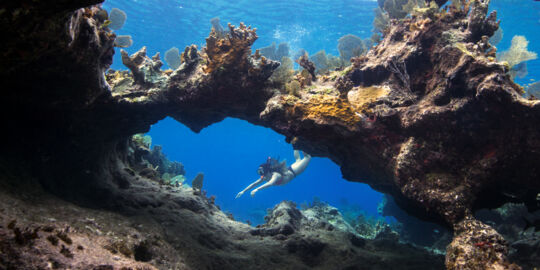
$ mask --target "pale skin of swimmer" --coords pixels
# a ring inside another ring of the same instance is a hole
[[[311,156],[303,152],[304,157],[301,159],[299,151],[295,150],[294,152],[295,162],[289,166],[294,172],[294,173],[289,170],[282,175],[281,173],[275,172],[272,173],[271,177],[266,176],[262,176],[243,190],[236,195],[236,199],[237,198],[241,197],[245,192],[266,181],[266,183],[252,190],[250,194],[253,196],[260,190],[267,188],[271,186],[284,185],[288,183],[293,179],[304,171],[310,162]]]

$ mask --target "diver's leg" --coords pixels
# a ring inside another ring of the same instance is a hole
[[[280,179],[282,176],[281,174],[274,172],[270,180],[266,183],[253,190],[252,189],[251,196],[254,196],[257,191],[264,189],[276,184]]]
[[[310,161],[311,157],[310,155],[305,153],[306,152],[302,152],[304,156],[305,157],[300,160],[298,160],[295,162],[290,166],[296,175],[298,175],[304,171],[308,165]]]
[[[296,161],[299,161],[301,159],[300,154],[298,150],[294,150],[294,156]]]

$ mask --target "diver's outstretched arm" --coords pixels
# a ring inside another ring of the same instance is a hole
[[[248,186],[243,190],[236,195],[235,199],[236,199],[240,197],[247,191],[251,189],[255,186],[263,182],[263,177],[261,177],[254,182]]]
[[[275,171],[272,175],[272,178],[266,183],[255,189],[251,192],[251,196],[254,196],[257,191],[260,190],[261,190],[276,184],[282,177],[282,175],[276,172]]]

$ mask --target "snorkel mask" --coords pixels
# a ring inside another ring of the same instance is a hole
[[[257,170],[257,173],[262,176],[263,174],[264,176],[264,169],[261,167],[260,166]]]

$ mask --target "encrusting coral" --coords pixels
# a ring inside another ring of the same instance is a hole
[[[210,73],[214,72],[219,69],[226,69],[230,68],[237,69],[243,69],[247,67],[246,58],[251,52],[250,48],[257,38],[256,29],[252,29],[251,26],[247,27],[244,23],[241,23],[237,29],[234,25],[228,24],[229,32],[225,37],[221,38],[221,36],[214,28],[206,40],[207,45],[204,50],[204,54],[207,61],[206,67],[204,68],[205,72]]]

